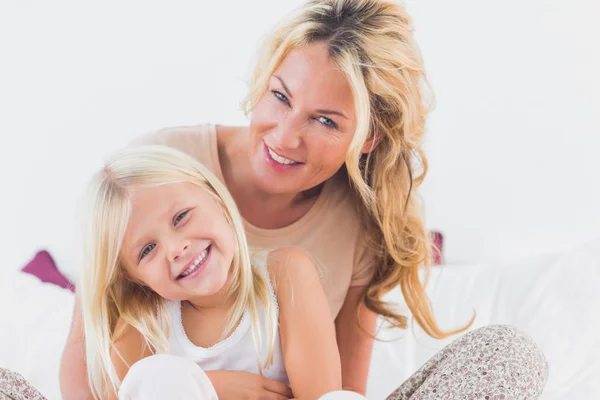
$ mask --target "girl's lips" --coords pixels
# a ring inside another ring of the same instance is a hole
[[[194,262],[198,256],[193,259],[181,272],[177,277],[176,280],[185,280],[190,279],[197,276],[205,269],[207,265],[211,255],[212,245],[210,245],[206,248],[207,253],[203,261],[199,263],[195,270],[188,275],[182,276],[183,272],[187,270]]]

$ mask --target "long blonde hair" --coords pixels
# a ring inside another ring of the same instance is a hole
[[[274,345],[277,329],[276,307],[265,279],[252,265],[242,220],[233,199],[222,183],[201,164],[189,156],[177,150],[161,146],[142,146],[125,150],[110,159],[94,177],[89,188],[89,206],[86,222],[84,250],[84,265],[81,288],[88,378],[92,392],[96,398],[102,398],[110,390],[117,391],[120,383],[111,360],[111,351],[114,347],[116,322],[120,318],[138,330],[155,353],[167,352],[170,324],[165,300],[148,288],[124,278],[124,269],[120,262],[120,248],[131,214],[132,193],[138,188],[181,182],[190,183],[206,189],[220,205],[234,233],[236,248],[231,268],[231,291],[236,299],[230,311],[230,320],[224,335],[232,331],[238,324],[245,310],[249,310],[260,371],[272,362]],[[261,338],[259,326],[259,304],[267,315],[267,338]],[[266,342],[266,359],[260,360],[259,352]]]
[[[319,42],[327,45],[330,58],[346,77],[353,93],[357,118],[357,127],[346,158],[342,173],[347,173],[357,198],[369,245],[378,254],[377,267],[363,298],[367,307],[385,318],[394,326],[405,328],[407,323],[406,317],[398,314],[381,299],[383,295],[399,285],[409,308],[418,324],[432,337],[442,338],[464,330],[469,326],[453,331],[445,332],[435,322],[430,301],[419,278],[419,266],[429,268],[431,263],[431,244],[425,229],[420,205],[416,192],[427,172],[427,160],[422,148],[426,117],[429,110],[426,100],[427,81],[419,48],[415,42],[410,18],[404,8],[396,2],[381,0],[313,0],[302,5],[267,36],[259,50],[257,63],[244,106],[247,115],[251,112],[265,92],[270,78],[285,57],[291,50]],[[362,149],[370,138],[375,143],[370,153],[362,155]]]

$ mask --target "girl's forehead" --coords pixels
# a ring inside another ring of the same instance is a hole
[[[173,212],[180,204],[187,203],[198,197],[199,193],[193,190],[193,185],[187,185],[179,183],[168,184],[156,186],[150,186],[138,188],[132,195],[131,200],[131,212],[129,225],[136,225],[156,219],[161,218]]]
[[[132,193],[132,203],[137,204],[159,200],[163,202],[166,201],[175,201],[178,199],[193,196],[197,196],[205,190],[196,185],[186,182],[175,182],[156,185],[149,185],[137,187]]]

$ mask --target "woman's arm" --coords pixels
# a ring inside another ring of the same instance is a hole
[[[349,288],[343,305],[335,321],[336,333],[342,368],[342,381],[343,389],[353,391],[365,395],[366,391],[368,374],[373,344],[373,339],[357,326],[356,313],[357,307],[366,286],[358,286]],[[377,320],[377,314],[369,310],[362,304],[359,312],[359,316],[363,329],[371,335],[375,332]]]
[[[79,295],[76,293],[74,310],[71,328],[61,360],[59,375],[61,392],[63,399],[72,400],[92,399],[92,395],[88,380],[85,356],[84,328]],[[122,381],[130,366],[137,361],[152,354],[141,334],[131,326],[119,319],[115,331],[118,335],[115,346],[124,358],[126,363],[112,350],[111,357],[119,379]]]
[[[85,349],[83,320],[81,308],[81,301],[79,296],[79,292],[76,292],[72,322],[66,345],[61,358],[59,377],[60,387],[62,398],[66,400],[83,400],[92,398],[91,391],[88,384],[87,375],[87,368],[85,358]]]
[[[271,252],[268,261],[270,274],[275,285],[280,313],[280,333],[285,367],[295,398],[301,400],[308,399],[313,400],[328,392],[341,389],[341,368],[334,327],[327,301],[314,265],[305,253],[296,249],[286,248]]]

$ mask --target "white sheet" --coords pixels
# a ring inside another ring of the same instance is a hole
[[[465,323],[470,317],[474,308],[477,312],[477,319],[472,329],[491,324],[509,324],[529,333],[544,352],[549,364],[549,378],[542,400],[600,398],[600,272],[600,240],[579,247],[559,255],[540,257],[501,264],[451,265],[433,269],[428,290],[430,294],[438,321],[443,328],[453,328]],[[389,343],[377,342],[374,349],[369,382],[369,398],[380,399],[417,369],[440,349],[456,337],[440,341],[429,338],[420,328],[412,325],[409,331],[386,331],[381,335],[386,338],[402,337],[402,340]],[[399,292],[393,292],[387,297],[405,308]]]
[[[549,380],[542,400],[600,398],[600,322],[600,240],[561,255],[544,257],[504,264],[448,265],[433,270],[429,289],[437,317],[442,327],[453,328],[467,321],[473,309],[478,312],[475,327],[500,323],[514,325],[531,335],[544,351],[550,365]],[[74,295],[53,285],[42,283],[32,276],[12,271],[0,273],[0,366],[17,371],[26,377],[50,399],[60,399],[58,380],[58,369],[71,318]],[[438,350],[455,338],[438,341],[428,338],[418,327],[412,326],[409,331],[380,331],[380,337],[384,339],[402,339],[389,342],[377,342],[373,352],[368,390],[368,399],[381,400]],[[405,308],[398,292],[391,292],[387,299],[398,302],[400,308]]]
[[[74,298],[72,293],[53,284],[44,284],[32,275],[14,271],[0,272],[0,366],[20,373],[45,395],[50,400],[61,398],[58,381],[58,373],[61,354],[65,344],[70,324]]]

